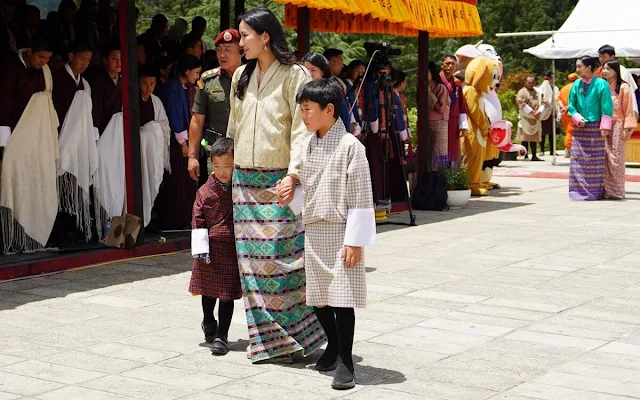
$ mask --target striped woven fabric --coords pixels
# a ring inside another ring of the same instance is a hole
[[[281,361],[297,352],[311,353],[326,342],[326,337],[313,312],[313,308],[306,305],[305,290],[304,249],[304,225],[288,207],[280,208],[277,203],[275,192],[275,184],[286,175],[287,169],[270,170],[246,169],[236,166],[233,178],[234,225],[239,266],[250,340],[250,354],[252,362],[269,360]]]
[[[587,200],[597,200],[602,199],[603,195],[604,180],[606,164],[606,157],[605,140],[602,136],[600,130],[600,121],[595,122],[587,122],[585,126],[581,128],[576,126],[574,128],[571,153],[569,184],[569,192],[570,200],[576,201]]]

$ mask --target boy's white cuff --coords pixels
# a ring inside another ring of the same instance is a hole
[[[460,114],[458,123],[459,125],[459,129],[468,131],[469,129],[468,119],[467,114],[463,114]]]
[[[210,250],[209,245],[209,233],[208,229],[204,228],[197,229],[193,229],[191,237],[191,250],[193,256],[201,254],[209,254]]]
[[[0,126],[0,147],[6,147],[7,144],[10,136],[11,136],[11,129],[7,126]]]
[[[347,224],[345,233],[344,244],[346,246],[352,246],[356,247],[371,246],[376,244],[376,227],[374,209],[372,208],[367,208],[363,209],[348,209]]]
[[[293,213],[297,216],[301,214],[303,206],[304,198],[304,191],[301,185],[297,185],[294,192],[294,196],[292,200],[289,205],[289,207]]]
[[[523,109],[524,113],[529,114],[530,114],[534,111],[533,110],[530,106],[525,104],[523,107]]]

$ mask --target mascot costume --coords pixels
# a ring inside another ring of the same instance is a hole
[[[482,112],[489,121],[491,135],[485,134],[489,136],[491,140],[485,142],[482,152],[481,176],[479,180],[479,188],[473,191],[475,195],[486,195],[490,189],[499,188],[497,184],[490,182],[492,176],[493,168],[500,163],[499,156],[500,151],[517,151],[521,154],[526,154],[524,147],[519,145],[512,145],[511,140],[511,124],[502,120],[502,108],[495,89],[503,76],[503,65],[500,57],[493,46],[485,44],[481,41],[475,45],[464,45],[455,54],[459,61],[457,76],[464,76],[465,82],[468,86],[466,70],[470,68],[478,68],[479,63],[470,64],[477,58],[483,57],[493,62],[490,63],[492,71],[497,71],[495,77],[491,77],[491,84],[476,88],[480,93],[482,101]],[[477,153],[467,153],[467,160],[477,159]],[[478,101],[472,93],[469,98],[465,95],[469,107],[469,100]],[[471,75],[476,77],[477,71],[473,71]],[[475,174],[470,169],[470,174]]]
[[[465,72],[465,85],[463,93],[468,109],[468,117],[469,129],[464,138],[464,151],[470,176],[470,188],[473,196],[487,196],[489,188],[483,183],[483,171],[489,145],[487,140],[490,136],[491,124],[487,112],[486,102],[484,96],[492,91],[499,79],[499,66],[497,61],[484,57],[475,57],[468,65]]]

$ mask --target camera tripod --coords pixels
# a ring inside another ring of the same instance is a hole
[[[409,226],[416,226],[416,219],[412,209],[411,198],[407,185],[407,174],[406,170],[404,144],[399,136],[398,123],[393,107],[393,83],[391,77],[389,68],[381,65],[375,73],[374,78],[376,93],[376,97],[378,100],[378,111],[379,131],[381,146],[379,155],[383,165],[382,174],[382,187],[383,199],[388,199],[391,204],[391,196],[387,194],[387,168],[391,161],[390,154],[393,149],[402,169],[403,188],[408,209],[409,215]],[[405,223],[399,223],[388,221],[379,222],[379,224],[393,224],[408,225]],[[385,136],[389,138],[388,141]]]

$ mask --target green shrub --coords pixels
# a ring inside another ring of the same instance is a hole
[[[470,176],[468,170],[462,166],[452,162],[449,166],[444,167],[439,170],[444,176],[447,182],[448,190],[465,190],[469,189],[470,181]]]

